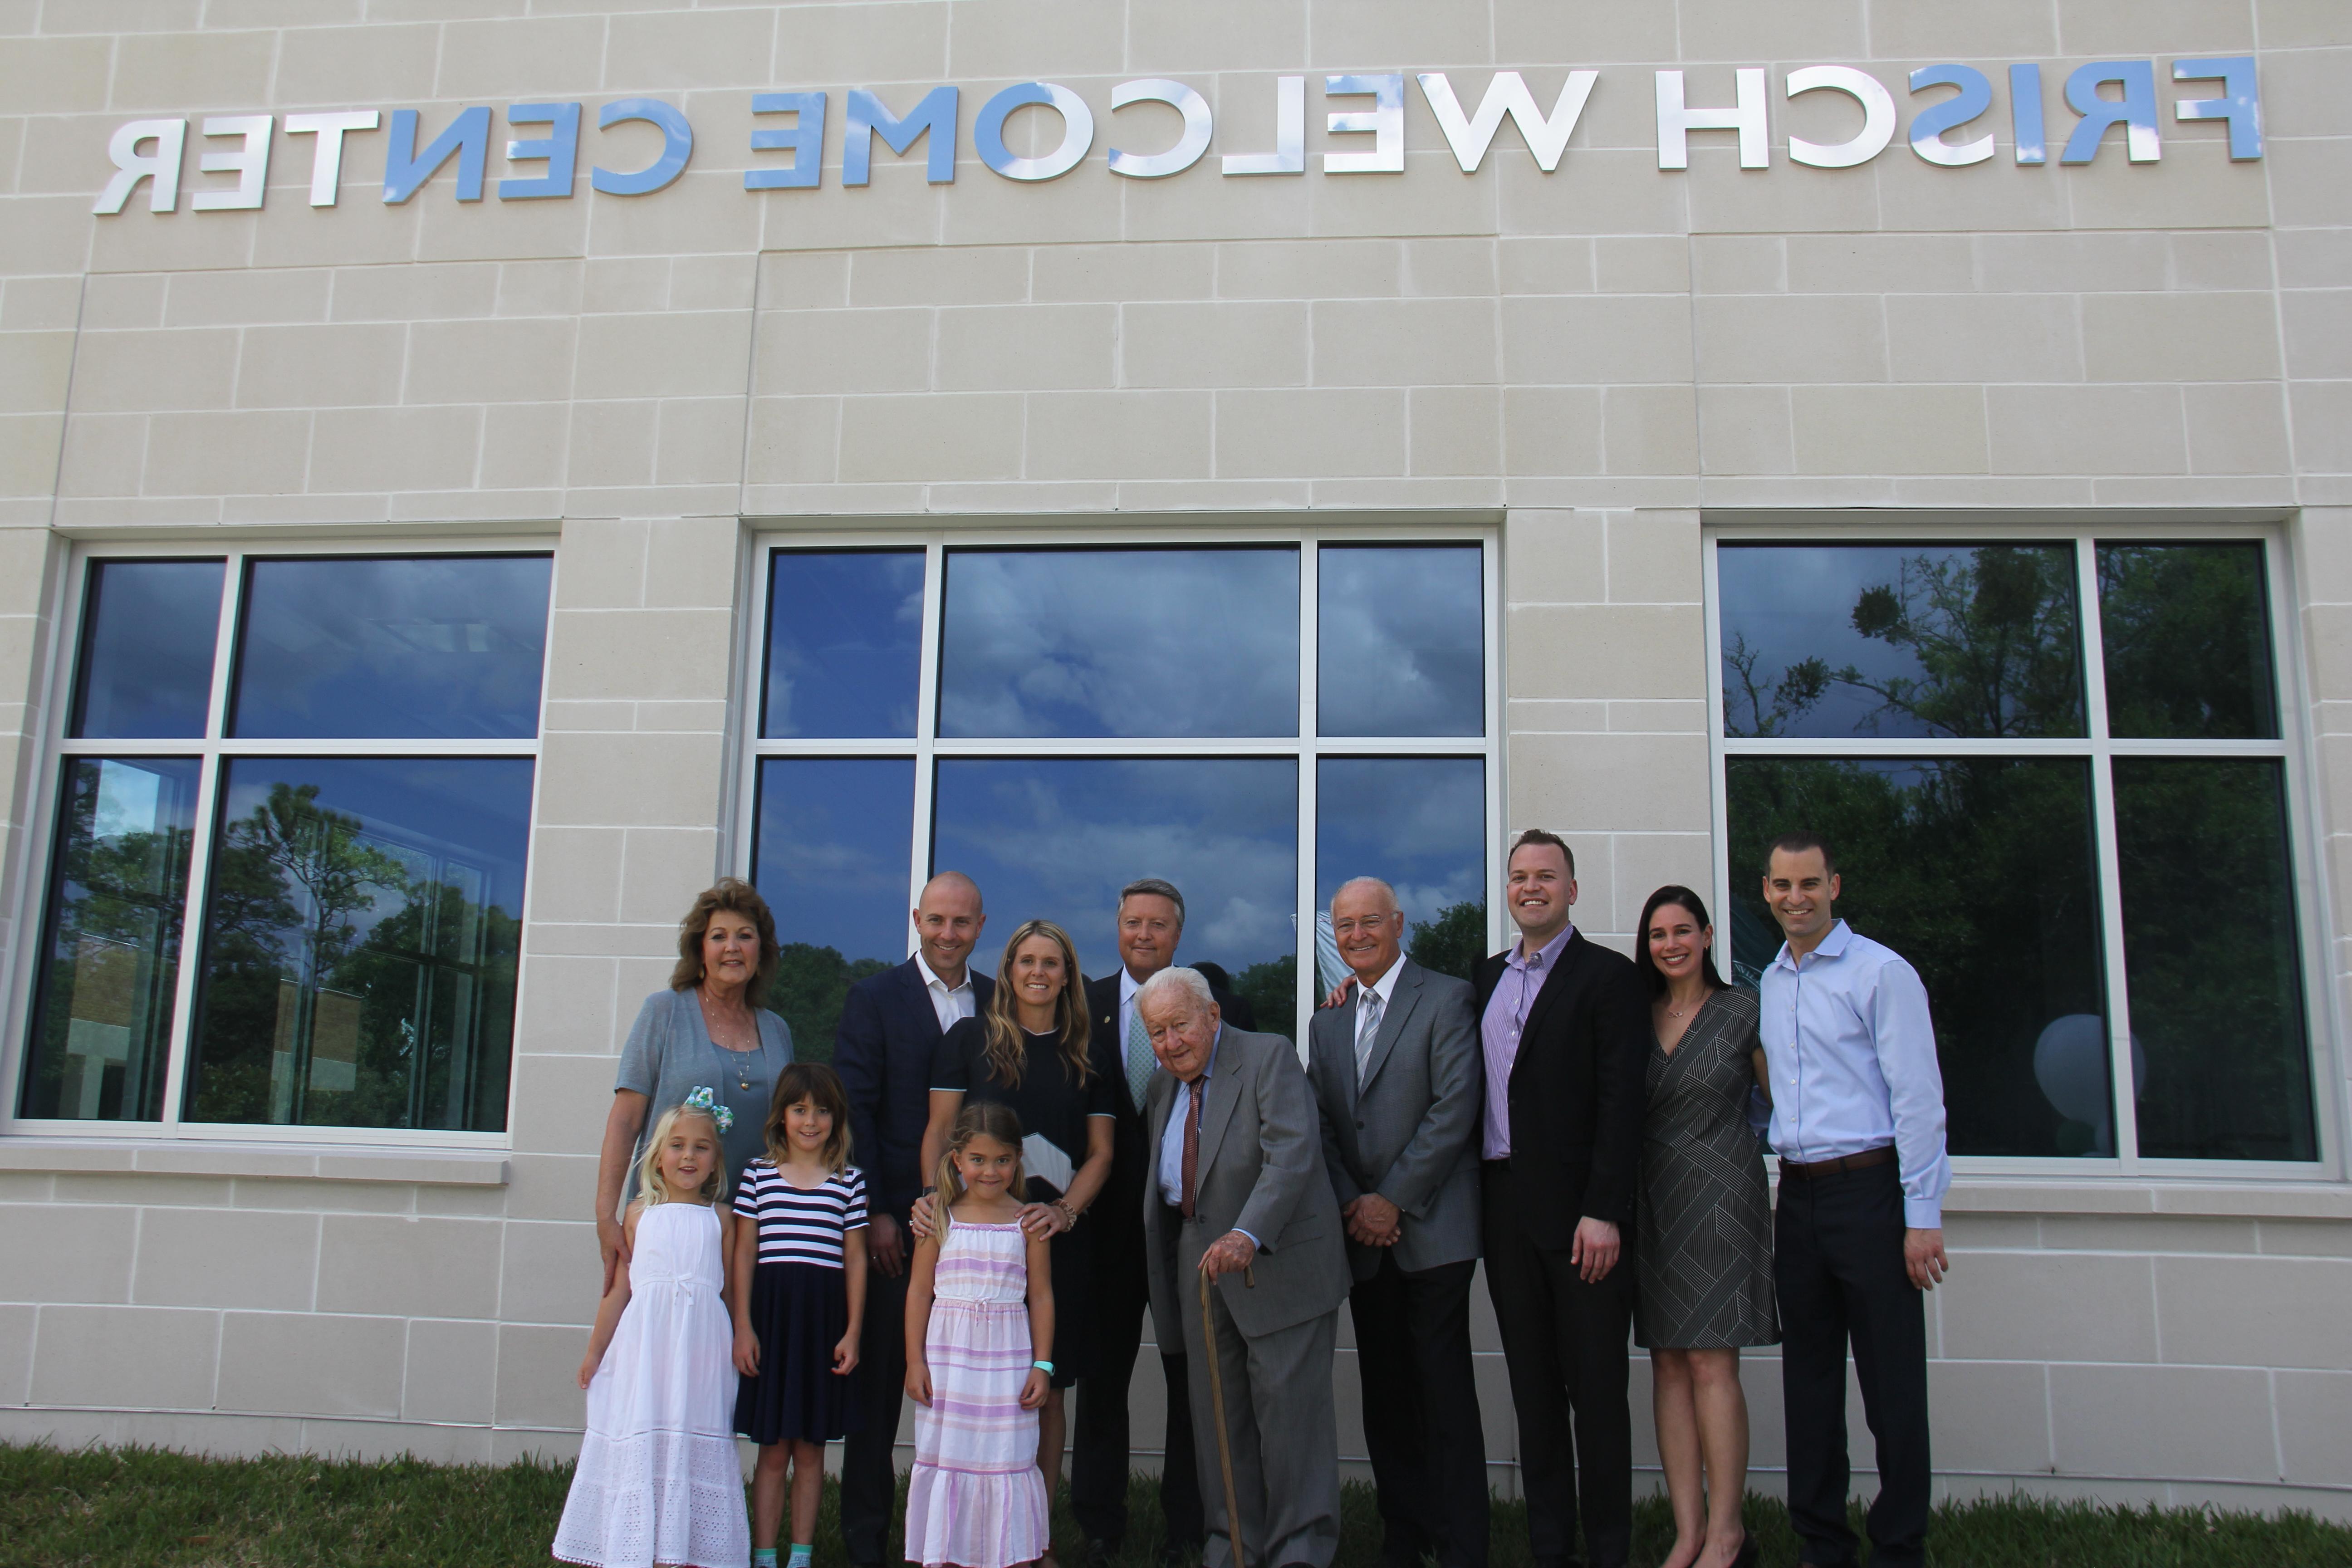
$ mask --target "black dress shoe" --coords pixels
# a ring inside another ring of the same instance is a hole
[[[1082,1560],[1087,1568],[1102,1568],[1112,1561],[1122,1549],[1122,1542],[1090,1537],[1087,1540]]]
[[[1203,1549],[1203,1542],[1196,1541],[1171,1541],[1163,1542],[1157,1551],[1154,1559],[1157,1568],[1187,1568],[1187,1565],[1200,1561]]]
[[[1744,1536],[1742,1545],[1732,1563],[1729,1568],[1757,1568],[1760,1559],[1760,1549],[1752,1534]]]

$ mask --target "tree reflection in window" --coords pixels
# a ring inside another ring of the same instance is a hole
[[[2147,1044],[2147,1082],[2138,1108],[2140,1152],[2157,1158],[2313,1161],[2318,1156],[2283,763],[2266,758],[2119,757],[2114,763],[2122,921],[2135,1034]]]
[[[1858,931],[1890,946],[1917,968],[1930,997],[1947,1097],[1949,1146],[1954,1154],[2114,1155],[2088,761],[2074,757],[1862,760],[1738,757],[1728,759],[1727,817],[1734,976],[1751,986],[1777,954],[1781,939],[1759,892],[1765,847],[1777,835],[1803,828],[1823,833],[1838,848],[1844,889],[1836,911]]]
[[[2096,560],[2109,728],[2118,737],[2160,739],[2272,739],[2279,735],[2261,543],[2164,544],[2100,543]]]
[[[215,851],[188,1113],[196,1121],[482,1131],[504,1127],[519,923],[508,906],[519,892],[530,763],[509,759],[276,763],[252,758],[231,763],[230,801],[261,797],[224,823]],[[324,804],[321,783],[285,774],[328,771],[340,790],[397,810],[349,811]],[[430,796],[467,789],[488,809],[436,816]],[[265,781],[236,776],[267,768],[278,774]]]
[[[26,1117],[75,1120],[159,1120],[185,899],[198,763],[191,758],[75,758],[67,763],[40,993],[20,1105]]]
[[[2084,731],[2074,554],[2070,546],[2000,545],[1901,551],[1884,546],[1726,546],[1719,553],[1726,734],[1736,736],[1939,736],[1976,739],[2077,736]]]

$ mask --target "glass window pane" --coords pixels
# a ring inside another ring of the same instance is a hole
[[[2109,732],[2126,738],[2269,739],[2279,736],[2261,543],[2232,544],[2100,544],[2096,554]]]
[[[2158,1158],[2309,1161],[2317,1159],[2312,1083],[2285,814],[2284,763],[2267,759],[2117,758],[2114,763],[2123,925],[2134,1034],[2146,1057],[2137,1121],[2140,1153]]]
[[[241,737],[520,739],[537,734],[551,558],[537,555],[509,557],[265,559],[248,564],[232,733]]]
[[[193,1037],[186,1115],[202,1121],[478,1131],[504,1128],[533,763],[513,758],[236,758],[226,765],[200,963],[202,990]]]
[[[951,738],[1293,736],[1298,732],[1298,554],[1296,547],[1201,549],[1044,551],[950,551],[947,555],[938,731]]]
[[[925,562],[922,551],[865,552],[776,551],[772,559],[762,735],[768,737],[913,738],[916,732]]]
[[[1089,975],[1108,974],[1117,967],[1114,931],[1118,890],[1144,876],[1167,879],[1184,892],[1188,917],[1178,962],[1219,964],[1254,1009],[1258,1028],[1296,1037],[1297,763],[1286,758],[947,760],[937,764],[932,869],[961,869],[979,882],[1000,944],[977,957],[992,974],[1003,935],[1029,917],[1052,919],[1070,932]]]
[[[174,1001],[199,763],[196,759],[74,758],[65,763],[37,1004],[20,1106],[25,1117],[120,1121],[159,1121]]]
[[[1316,946],[1318,995],[1345,973],[1329,930],[1329,901],[1342,883],[1358,876],[1376,876],[1392,884],[1407,922],[1407,952],[1424,967],[1471,981],[1486,950],[1485,765],[1480,758],[1322,758],[1318,764]]]
[[[2000,738],[2084,735],[2074,545],[1723,545],[1717,552],[1726,734],[1742,736]]]
[[[1731,947],[1737,981],[1752,986],[1781,941],[1759,892],[1765,845],[1779,834],[1805,828],[1823,834],[1835,846],[1843,891],[1835,911],[1856,931],[1891,946],[1920,973],[1931,1000],[1947,1102],[1948,1146],[1953,1154],[2112,1156],[2116,1152],[2094,855],[2089,763],[2082,758],[1860,761],[1733,757],[1727,763]]]
[[[850,984],[903,961],[911,949],[909,917],[915,763],[911,759],[770,759],[761,762],[752,879],[774,913],[782,956],[767,1003],[792,1026],[796,1060],[831,1061],[842,1004]]]
[[[1484,733],[1483,552],[1477,545],[1434,547],[1323,547],[1318,553],[1318,729],[1325,736],[1476,736]]]
[[[94,562],[89,566],[79,672],[70,733],[89,738],[196,738],[205,735],[225,568],[223,561],[148,562],[111,560]]]

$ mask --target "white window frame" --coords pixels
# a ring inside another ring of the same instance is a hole
[[[511,1147],[528,965],[519,964],[504,1131],[202,1122],[183,1117],[224,756],[437,756],[527,758],[533,763],[530,821],[535,838],[548,684],[543,666],[539,722],[529,740],[474,741],[397,739],[246,740],[225,736],[247,563],[250,560],[527,554],[551,557],[550,630],[558,596],[561,552],[550,535],[412,534],[268,541],[187,534],[137,542],[77,542],[55,588],[42,689],[47,695],[15,904],[16,941],[0,973],[0,1081],[6,1085],[0,1135],[189,1144],[222,1142],[430,1150],[504,1150]],[[160,1121],[129,1121],[25,1117],[18,1113],[30,1049],[56,843],[58,795],[64,763],[77,756],[187,757],[201,761]],[[110,560],[215,560],[225,563],[205,736],[167,740],[75,739],[66,733],[73,707],[90,566]],[[529,931],[531,878],[528,863],[518,931]]]
[[[1485,764],[1486,823],[1481,857],[1489,952],[1498,945],[1502,911],[1495,843],[1505,818],[1500,529],[1490,523],[1448,520],[1328,518],[1311,522],[1280,521],[1139,526],[1114,522],[1063,527],[1011,522],[964,528],[929,526],[791,530],[767,525],[750,536],[741,689],[735,706],[742,720],[730,865],[751,877],[760,764],[772,757],[911,757],[915,765],[915,802],[910,831],[908,910],[919,899],[929,859],[936,763],[956,757],[1289,757],[1299,764],[1296,926],[1300,942],[1295,1038],[1304,1054],[1308,1019],[1320,996],[1314,964],[1318,764],[1326,756],[1481,756]],[[1296,545],[1299,551],[1300,723],[1297,736],[943,739],[936,734],[944,558],[947,550],[1038,547],[1148,549]],[[1325,544],[1407,546],[1425,543],[1481,545],[1484,651],[1484,735],[1475,737],[1319,737],[1317,731],[1318,547]],[[769,614],[769,559],[772,550],[916,549],[926,554],[918,714],[914,739],[761,739],[763,665]],[[1073,933],[1083,952],[1103,952],[1110,933]],[[905,954],[916,951],[910,920]]]
[[[1734,868],[1728,865],[1727,761],[1737,756],[1940,757],[2001,755],[2083,757],[2091,760],[2095,851],[2117,1152],[2112,1157],[1953,1155],[1955,1174],[2039,1178],[2292,1182],[2334,1179],[2342,1172],[2337,1056],[2341,1033],[2328,955],[2327,904],[2309,717],[2289,531],[2270,521],[2108,520],[2060,515],[2043,521],[1985,521],[1930,514],[1878,513],[1866,517],[1804,521],[1709,521],[1704,535],[1712,818],[1717,908],[1728,908]],[[2136,1110],[2121,1087],[2131,1083],[2129,984],[2124,956],[2111,759],[2147,755],[2275,758],[2284,764],[2290,856],[2318,1158],[2314,1162],[2156,1159],[2138,1152]],[[1717,548],[1723,544],[1943,546],[1988,542],[2066,543],[2074,549],[2087,736],[2063,740],[1811,739],[1728,737],[1725,732]],[[2099,542],[2261,542],[2263,556],[2280,738],[2273,741],[2123,741],[2108,737],[2095,552]]]

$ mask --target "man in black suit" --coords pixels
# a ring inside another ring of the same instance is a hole
[[[1117,1552],[1123,1540],[1130,1456],[1129,1390],[1150,1297],[1143,1218],[1147,1140],[1142,1110],[1150,1079],[1159,1066],[1133,1001],[1143,982],[1173,964],[1184,921],[1183,895],[1165,879],[1147,879],[1129,883],[1120,893],[1117,932],[1122,969],[1087,984],[1093,1038],[1118,1089],[1112,1173],[1092,1210],[1099,1227],[1094,1238],[1097,1320],[1092,1367],[1079,1384],[1071,1481],[1074,1512],[1098,1558]],[[1160,1346],[1166,1396],[1167,1417],[1160,1492],[1166,1530],[1162,1560],[1178,1560],[1202,1547],[1204,1529],[1182,1346]],[[1238,1030],[1255,1029],[1250,1008],[1231,992],[1212,988],[1223,1019]]]
[[[1475,985],[1486,1084],[1482,1138],[1485,1258],[1516,1409],[1532,1555],[1538,1568],[1558,1568],[1576,1556],[1580,1503],[1587,1561],[1595,1568],[1622,1568],[1630,1552],[1632,1437],[1627,1397],[1629,1331],[1636,1283],[1630,1246],[1644,1103],[1649,1016],[1646,997],[1631,961],[1584,938],[1571,923],[1576,890],[1572,853],[1558,836],[1530,828],[1514,843],[1507,868],[1507,909],[1522,933],[1516,945],[1482,964]]]
[[[845,1439],[840,1516],[848,1560],[861,1568],[881,1564],[895,1498],[895,1450],[905,1377],[906,1227],[909,1208],[929,1181],[919,1156],[928,1118],[933,1054],[948,1027],[986,1005],[993,982],[970,971],[968,963],[986,921],[980,890],[970,878],[950,870],[927,882],[913,913],[919,952],[903,963],[856,984],[844,1000],[834,1059],[849,1100],[853,1160],[866,1176],[869,1212],[867,1285],[862,1331],[863,1427]]]

